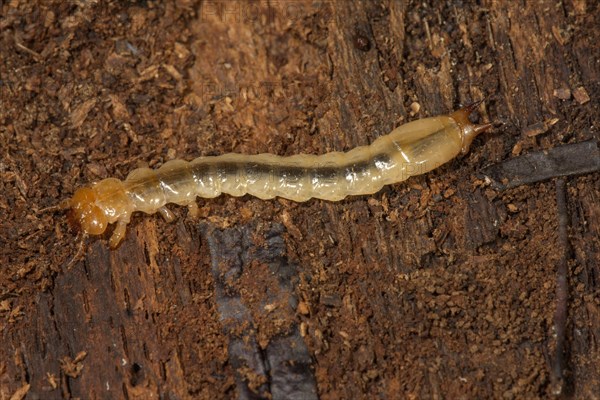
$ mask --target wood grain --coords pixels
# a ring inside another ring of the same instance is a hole
[[[0,399],[119,398],[221,399],[242,397],[235,381],[244,374],[256,385],[261,378],[230,360],[230,336],[224,334],[215,294],[214,255],[199,224],[174,207],[179,219],[171,225],[154,216],[135,217],[121,247],[110,252],[104,239],[89,241],[83,259],[66,268],[78,245],[63,216],[34,212],[65,199],[81,184],[111,176],[123,178],[129,170],[147,164],[154,168],[171,159],[236,152],[289,154],[341,151],[369,143],[406,121],[448,112],[477,98],[488,97],[480,117],[498,123],[494,132],[476,139],[469,154],[429,174],[367,196],[335,203],[314,200],[299,205],[288,201],[225,197],[200,203],[201,219],[222,230],[254,224],[246,239],[258,249],[272,225],[284,225],[285,259],[297,266],[297,280],[289,290],[299,300],[284,313],[287,322],[296,325],[311,358],[318,398],[544,398],[549,395],[550,371],[547,354],[554,308],[555,267],[559,260],[554,184],[538,183],[498,192],[476,176],[483,167],[536,151],[600,137],[599,5],[586,0],[519,2],[364,1],[263,3],[181,1],[175,2],[43,2],[10,1],[0,4],[0,151],[0,209],[0,317]],[[573,261],[569,271],[566,374],[575,398],[593,398],[598,392],[600,354],[596,345],[600,316],[597,297],[600,259],[598,192],[598,173],[566,179]],[[283,327],[260,300],[280,277],[260,263],[251,264],[235,286],[252,320],[251,329],[261,350],[280,339]],[[531,128],[555,119],[544,132],[531,136]]]

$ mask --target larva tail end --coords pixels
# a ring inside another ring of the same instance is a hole
[[[456,112],[461,112],[465,113],[467,117],[474,111],[484,102],[485,98],[474,102],[468,105],[463,107]]]
[[[492,123],[488,123],[484,124],[471,124],[464,127],[463,130],[462,144],[461,153],[464,154],[468,153],[471,144],[476,137],[480,134],[486,131],[492,127]]]
[[[464,107],[451,114],[451,118],[455,120],[461,129],[462,139],[462,146],[461,153],[466,154],[469,150],[471,144],[475,137],[491,128],[492,124],[488,123],[484,124],[475,124],[470,121],[469,116],[485,99],[482,99]]]
[[[494,125],[491,123],[487,123],[485,124],[474,125],[473,128],[473,135],[476,136],[486,131],[492,127]]]

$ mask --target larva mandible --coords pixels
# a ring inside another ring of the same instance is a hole
[[[400,182],[411,176],[425,173],[468,151],[470,144],[478,134],[490,128],[491,124],[475,125],[467,118],[481,101],[447,115],[421,119],[400,126],[387,135],[377,138],[371,145],[358,147],[345,153],[333,152],[321,155],[302,154],[285,157],[269,154],[247,155],[229,153],[221,156],[199,157],[192,161],[170,160],[156,170],[141,168],[133,170],[124,181],[114,178],[105,179],[76,191],[72,197],[61,204],[61,208],[70,209],[72,219],[79,224],[84,234],[101,235],[109,224],[117,223],[109,243],[113,249],[123,238],[132,213],[139,211],[151,214],[159,211],[168,221],[174,217],[165,206],[168,202],[188,206],[192,213],[197,213],[196,197],[212,198],[224,193],[236,196],[250,194],[265,200],[278,196],[300,202],[313,198],[337,201],[349,195],[360,195],[376,193],[385,185]]]

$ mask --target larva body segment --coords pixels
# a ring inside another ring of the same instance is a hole
[[[400,182],[411,176],[425,173],[468,151],[468,147],[476,135],[490,127],[490,125],[473,125],[467,117],[479,103],[475,103],[448,116],[440,116],[422,119],[400,126],[387,135],[377,139],[369,146],[362,146],[345,153],[335,152],[319,155],[302,154],[286,157],[269,154],[245,155],[232,153],[219,156],[200,157],[192,161],[172,160],[157,169],[142,168],[132,171],[123,182],[114,178],[102,180],[89,187],[80,189],[65,203],[84,232],[95,235],[103,233],[109,223],[118,223],[110,240],[111,247],[116,247],[123,237],[132,213],[138,211],[150,214],[160,211],[166,219],[172,218],[165,204],[170,203],[189,206],[192,211],[196,208],[196,197],[212,198],[224,193],[236,196],[248,194],[264,199],[270,199],[278,196],[299,202],[314,198],[336,201],[351,195],[374,194],[385,185]]]

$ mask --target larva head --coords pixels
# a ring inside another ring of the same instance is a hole
[[[470,145],[477,136],[491,127],[491,123],[479,125],[473,123],[469,120],[469,116],[484,100],[480,100],[456,111],[449,116],[456,121],[461,131],[462,148],[461,149],[462,154],[466,154],[469,150]]]
[[[100,235],[105,231],[109,223],[112,223],[131,214],[132,208],[131,203],[124,188],[123,183],[117,179],[111,178],[100,181],[89,187],[78,189],[68,203],[70,210],[70,218],[86,233],[93,235]]]
[[[69,202],[70,210],[69,217],[72,222],[81,228],[83,232],[93,235],[100,235],[105,231],[108,224],[108,220],[103,211],[96,203],[97,196],[93,188],[86,187],[77,190]]]

